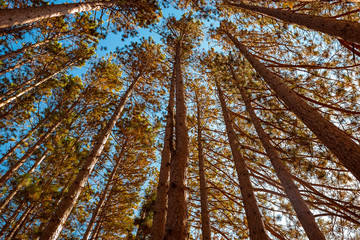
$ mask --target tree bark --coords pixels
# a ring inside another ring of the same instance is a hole
[[[174,68],[175,66],[176,92],[176,104],[175,127],[175,150],[171,160],[170,169],[170,181],[168,199],[168,206],[169,206],[167,215],[165,235],[164,239],[169,240],[184,240],[188,239],[187,226],[187,169],[189,153],[189,146],[188,129],[186,123],[186,113],[185,92],[181,66],[181,46],[179,42],[175,48],[175,61]]]
[[[350,137],[321,115],[317,110],[312,107],[282,82],[280,78],[270,71],[254,56],[248,51],[246,47],[242,44],[232,35],[228,32],[226,32],[227,35],[260,75],[262,76],[264,80],[284,103],[319,139],[340,161],[359,181],[360,179],[360,146],[354,142]]]
[[[163,240],[165,232],[166,217],[167,213],[168,205],[168,197],[169,181],[170,167],[171,155],[173,151],[173,138],[174,116],[173,109],[174,111],[175,93],[175,68],[172,75],[170,86],[169,97],[168,109],[165,130],[163,151],[161,157],[161,162],[157,192],[156,200],[154,210],[154,214],[152,227],[151,238],[154,240]]]
[[[36,206],[37,205],[32,204],[27,208],[20,218],[16,223],[12,229],[10,231],[6,237],[4,238],[5,240],[12,239],[15,237],[20,230],[23,225],[28,217],[31,215]]]
[[[57,239],[61,232],[62,228],[77,200],[85,184],[100,156],[113,128],[120,117],[127,101],[141,75],[139,74],[132,83],[121,98],[119,103],[111,118],[99,136],[96,140],[94,146],[92,150],[71,186],[69,190],[64,198],[60,203],[57,209],[49,221],[48,225],[45,228],[40,238],[42,240],[53,240]]]
[[[256,200],[248,171],[246,165],[245,161],[242,155],[239,150],[241,148],[231,122],[226,105],[223,95],[223,93],[219,86],[217,85],[218,96],[220,101],[227,133],[237,173],[244,207],[248,223],[248,227],[250,232],[250,238],[253,240],[265,240],[269,239],[266,233],[260,212],[258,208]]]
[[[360,23],[334,19],[332,18],[296,13],[284,10],[276,9],[244,4],[245,3],[236,3],[228,1],[226,2],[230,5],[253,11],[277,18],[284,21],[288,23],[295,23],[299,25],[307,27],[310,29],[325,33],[332,36],[339,37],[347,41],[356,43],[360,43]]]
[[[30,7],[14,9],[0,9],[0,29],[17,25],[22,24],[30,23],[45,19],[83,12],[86,11],[91,11],[98,10],[111,7],[115,5],[121,1],[115,0],[111,1],[102,1],[83,3],[68,3],[53,5],[47,5],[35,7]]]
[[[117,171],[121,163],[121,160],[124,154],[125,150],[127,146],[127,140],[125,140],[123,144],[122,148],[119,154],[119,156],[113,169],[106,184],[105,188],[102,193],[100,199],[100,200],[96,206],[86,230],[83,236],[82,240],[88,240],[96,220],[103,206],[105,201],[108,197],[110,188],[113,183],[114,178]]]
[[[207,182],[205,172],[204,160],[202,133],[201,112],[200,108],[201,108],[199,99],[198,98],[197,93],[195,93],[196,95],[197,111],[197,131],[198,153],[199,167],[200,189],[201,212],[201,214],[202,240],[211,240],[211,230],[209,213],[208,206],[208,199],[207,186],[206,188]]]
[[[24,199],[18,206],[10,218],[8,219],[6,223],[3,227],[0,232],[0,237],[4,235],[4,234],[10,226],[14,220],[15,220],[19,213],[23,208],[26,202],[25,201]]]
[[[310,240],[326,240],[323,234],[320,230],[317,224],[313,215],[309,209],[306,203],[302,197],[298,188],[295,184],[289,171],[283,163],[278,152],[272,145],[268,136],[265,132],[261,125],[261,121],[259,119],[256,115],[252,106],[249,98],[243,87],[240,86],[239,81],[231,65],[230,66],[231,70],[235,83],[239,90],[246,107],[246,109],[250,116],[251,121],[254,126],[262,144],[275,170],[275,171],[283,186],[287,196],[289,199],[296,213],[298,218],[304,229],[307,235]]]

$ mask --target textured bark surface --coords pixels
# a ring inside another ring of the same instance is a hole
[[[256,115],[249,99],[245,90],[241,87],[237,78],[232,68],[231,71],[235,82],[240,92],[245,104],[247,112],[249,113],[251,121],[254,126],[262,144],[275,170],[275,171],[283,186],[286,194],[290,201],[296,213],[298,218],[304,229],[307,235],[310,240],[326,240],[323,234],[320,230],[317,224],[313,215],[309,209],[306,203],[302,197],[289,172],[289,171],[283,163],[278,152],[272,145],[268,136],[265,132],[261,125],[260,119]]]
[[[268,8],[240,3],[236,3],[230,2],[230,5],[253,11],[271,16],[289,23],[295,23],[299,25],[308,27],[310,29],[314,30],[328,34],[332,36],[339,37],[347,41],[358,43],[360,43],[360,23],[334,19],[332,18],[296,13],[284,10]]]
[[[175,98],[175,68],[173,74],[171,81],[170,87],[169,98],[168,110],[166,122],[164,140],[164,144],[162,153],[161,157],[161,161],[157,191],[153,221],[151,236],[153,240],[161,240],[164,238],[165,230],[166,218],[168,206],[168,195],[169,183],[170,167],[171,155],[173,151],[173,141],[174,113],[173,113]]]
[[[202,133],[201,112],[200,108],[201,108],[198,96],[196,96],[197,108],[197,129],[198,155],[199,167],[200,189],[201,212],[201,222],[202,236],[202,240],[210,240],[211,238],[211,230],[209,213],[208,206],[208,201],[207,186],[206,188],[207,183],[206,179],[204,161],[204,157],[202,139]]]
[[[36,7],[30,7],[14,9],[0,9],[0,28],[4,28],[14,26],[14,25],[30,23],[45,19],[62,16],[69,14],[79,13],[81,12],[88,11],[97,10],[110,7],[115,5],[118,1],[96,1],[98,2],[84,3],[69,3],[54,5],[48,5]]]
[[[168,198],[168,211],[167,215],[165,236],[164,239],[171,240],[183,240],[188,239],[187,224],[187,169],[189,153],[189,144],[188,131],[186,123],[186,109],[184,87],[181,65],[181,54],[180,45],[176,46],[175,61],[176,91],[176,106],[175,129],[175,134],[176,138],[175,143],[175,150],[171,160],[170,169],[170,182]]]
[[[115,175],[121,163],[121,160],[124,154],[127,145],[127,141],[125,140],[122,147],[115,165],[112,171],[106,184],[105,188],[102,193],[99,201],[93,213],[89,223],[85,232],[82,239],[84,240],[88,240],[90,236],[92,230],[95,224],[95,222],[105,202],[109,195],[109,190],[112,184],[115,177]]]
[[[245,161],[242,155],[239,150],[241,148],[231,122],[226,105],[222,90],[217,85],[218,95],[222,110],[227,133],[234,161],[240,187],[242,198],[247,220],[250,233],[251,240],[265,240],[269,239],[266,233],[260,212],[258,208],[256,200],[248,171],[246,165]]]
[[[60,203],[57,209],[49,221],[40,238],[42,240],[53,240],[57,239],[60,233],[65,222],[70,214],[72,209],[76,203],[79,196],[99,157],[110,135],[111,131],[115,125],[121,114],[129,97],[135,86],[140,77],[139,75],[129,87],[121,98],[119,103],[111,118],[99,136],[96,140],[94,146],[92,150],[71,186],[69,190],[64,198]]]
[[[242,44],[232,35],[228,32],[226,32],[227,35],[260,75],[262,76],[264,80],[276,94],[286,105],[319,139],[340,161],[359,181],[360,179],[360,146],[354,142],[350,137],[321,115],[317,110],[312,107],[282,82],[280,78],[270,71],[253,55],[248,51],[246,47]]]

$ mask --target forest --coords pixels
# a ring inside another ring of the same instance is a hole
[[[355,0],[305,0],[301,1],[263,0],[75,0],[70,2],[45,0],[1,0],[0,8],[0,239],[81,240],[107,239],[140,240],[230,240],[239,239],[266,240],[274,239],[285,240],[360,239],[360,3]]]

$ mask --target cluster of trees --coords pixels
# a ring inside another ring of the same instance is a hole
[[[305,1],[164,1],[147,0],[125,1],[119,0],[55,4],[34,0],[1,1],[0,18],[0,116],[1,120],[0,233],[2,239],[175,239],[312,239],[360,239],[360,150],[359,139],[360,39],[359,4],[340,1],[313,2]],[[121,38],[138,39],[100,58],[96,55],[99,43],[111,32],[119,33]],[[150,28],[162,41],[137,36],[140,28]],[[162,14],[175,9],[183,14],[162,18]]]

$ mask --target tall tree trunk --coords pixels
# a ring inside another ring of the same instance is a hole
[[[165,232],[166,217],[167,213],[168,205],[168,197],[169,181],[170,167],[171,155],[173,151],[173,138],[174,116],[173,109],[174,111],[175,93],[175,68],[172,75],[170,86],[169,97],[168,109],[165,130],[163,151],[161,157],[161,162],[157,192],[156,200],[154,209],[154,213],[151,236],[153,240],[163,240]]]
[[[7,230],[16,218],[21,210],[22,210],[26,202],[24,199],[18,206],[14,212],[11,216],[6,222],[6,223],[3,227],[0,232],[0,237],[2,237]]]
[[[114,126],[121,115],[127,101],[129,97],[141,75],[139,74],[132,83],[121,98],[119,103],[111,118],[96,140],[93,148],[79,172],[76,178],[72,184],[68,192],[64,198],[60,203],[59,206],[49,221],[48,225],[45,228],[41,236],[40,240],[53,240],[57,239],[61,231],[64,224],[76,202],[89,176],[98,160],[98,158],[101,154],[106,143]]]
[[[181,47],[179,42],[175,49],[175,65],[174,63],[176,82],[176,104],[175,127],[175,150],[171,160],[170,169],[170,182],[168,198],[168,206],[169,206],[167,215],[165,235],[164,239],[171,240],[184,240],[188,238],[187,227],[187,169],[189,153],[189,144],[188,131],[186,123],[186,113],[185,92],[181,66]]]
[[[88,240],[96,220],[103,206],[105,201],[108,197],[110,188],[113,183],[114,178],[117,171],[121,163],[121,159],[123,158],[124,153],[127,146],[127,139],[125,139],[122,148],[116,161],[116,163],[107,181],[105,188],[102,193],[100,199],[100,200],[96,206],[86,230],[83,236],[82,240]]]
[[[202,235],[202,239],[205,240],[211,240],[211,230],[209,213],[208,206],[208,201],[207,186],[206,188],[207,182],[205,173],[204,158],[202,136],[201,109],[200,102],[198,98],[197,93],[195,93],[196,94],[197,112],[197,128],[198,156],[199,166],[200,188],[201,211]]]
[[[0,160],[0,164],[1,164],[16,151],[16,149],[30,137],[35,131],[39,129],[39,127],[43,125],[52,115],[53,117],[53,113],[61,106],[62,102],[56,106],[54,110],[53,110],[42,119],[40,120],[38,124],[34,127],[19,141],[12,147],[10,149]]]
[[[254,126],[262,144],[265,149],[268,156],[274,168],[277,175],[280,180],[289,199],[297,215],[299,220],[303,227],[307,235],[310,240],[326,240],[323,234],[320,230],[317,224],[313,215],[309,209],[306,203],[302,197],[298,188],[295,184],[288,170],[282,161],[278,152],[272,145],[268,136],[262,127],[259,119],[256,115],[252,106],[249,98],[243,87],[240,86],[239,81],[231,65],[230,65],[232,74],[235,82],[239,90],[246,107],[246,109]]]
[[[1,203],[0,206],[0,214],[1,214],[3,210],[11,200],[24,185],[24,182],[20,182],[20,183],[16,185],[12,191],[6,197]],[[38,160],[34,163],[32,167],[27,173],[29,175],[34,172],[37,167],[38,167],[48,154],[49,150],[47,150],[42,156],[38,158]]]
[[[18,68],[19,68],[25,64],[32,62],[32,60],[28,59],[30,60],[27,60],[21,61],[17,63],[13,66],[12,66],[5,68],[7,67],[3,66],[1,72],[0,70],[0,75],[1,75],[14,70]]]
[[[244,4],[245,3],[235,3],[231,1],[227,1],[228,5],[235,6],[245,9],[268,15],[284,21],[290,23],[295,23],[302,26],[305,26],[313,30],[319,31],[328,34],[332,36],[339,37],[347,41],[356,43],[360,43],[360,23],[347,21],[343,20],[338,20],[333,18],[318,16],[296,13],[284,10],[276,9]]]
[[[73,103],[69,109],[67,109],[63,116],[57,120],[57,122],[52,125],[48,130],[33,146],[29,148],[25,154],[12,166],[10,168],[0,179],[0,186],[2,186],[26,161],[42,144],[46,143],[51,135],[62,123],[65,119],[66,117],[77,105],[82,97],[79,97],[78,100]]]
[[[241,148],[231,122],[226,105],[223,95],[223,93],[219,86],[217,86],[218,94],[221,106],[223,113],[224,120],[226,127],[228,138],[230,145],[237,173],[242,197],[247,220],[250,233],[251,240],[264,240],[269,239],[265,231],[264,226],[260,212],[258,208],[256,200],[248,171],[246,165],[245,161],[242,155],[239,150]]]
[[[83,12],[87,11],[91,11],[98,10],[111,7],[122,2],[118,0],[113,0],[111,1],[103,1],[76,3],[68,3],[53,5],[47,5],[35,7],[31,7],[12,9],[0,9],[0,29],[3,28],[14,26],[14,25],[30,23],[45,19]],[[121,5],[128,8],[134,5],[130,3],[126,3]]]
[[[260,75],[262,76],[264,80],[293,113],[295,113],[300,120],[315,134],[324,145],[332,151],[332,152],[349,171],[360,181],[360,146],[354,142],[350,137],[321,115],[317,110],[312,107],[282,82],[280,78],[270,71],[254,56],[248,51],[246,47],[242,44],[232,35],[228,32],[226,32],[227,35]]]

